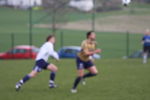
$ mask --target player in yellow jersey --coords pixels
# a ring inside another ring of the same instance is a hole
[[[81,50],[78,54],[76,59],[77,69],[78,75],[74,82],[73,88],[71,90],[72,93],[76,93],[77,91],[77,87],[80,82],[86,78],[90,77],[95,76],[98,74],[98,71],[96,67],[93,63],[92,59],[92,55],[97,54],[95,53],[100,53],[101,51],[101,50],[96,48],[97,44],[96,40],[95,42],[96,36],[95,32],[91,31],[86,34],[87,35],[87,39],[82,42],[81,46]],[[84,74],[84,69],[87,69],[89,72],[86,74]]]

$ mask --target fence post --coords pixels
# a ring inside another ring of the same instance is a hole
[[[14,46],[14,33],[11,33],[11,48],[15,47]]]
[[[95,31],[95,22],[96,10],[95,6],[96,4],[96,0],[93,0],[94,4],[94,6],[92,14],[92,30]]]
[[[32,7],[30,7],[29,10],[29,45],[32,46]],[[32,57],[32,49],[30,52],[30,57]]]
[[[60,46],[63,47],[64,43],[64,35],[63,30],[60,35],[61,35],[60,38]]]
[[[126,56],[128,59],[129,54],[130,44],[129,32],[127,32],[126,35]]]
[[[14,48],[14,42],[15,44],[14,39],[15,41],[14,33],[11,33],[11,48]],[[13,59],[14,55],[14,53],[13,51],[11,56],[12,56]]]

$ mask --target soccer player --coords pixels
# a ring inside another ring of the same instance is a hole
[[[40,72],[44,69],[46,70],[50,70],[51,71],[50,75],[49,86],[50,88],[54,88],[58,86],[54,83],[54,82],[56,74],[56,73],[58,69],[54,64],[50,63],[47,62],[49,57],[50,56],[54,57],[57,60],[59,60],[59,56],[58,55],[54,50],[55,36],[51,35],[49,35],[46,40],[46,41],[42,46],[40,49],[39,53],[38,53],[36,58],[35,61],[35,66],[34,66],[32,71],[21,79],[16,85],[15,87],[17,92],[18,91],[19,91],[22,85],[24,84],[30,79],[34,77]]]
[[[145,34],[142,39],[143,49],[143,62],[144,64],[147,63],[148,55],[150,52],[150,30],[148,28],[145,33]]]
[[[96,49],[96,46],[97,44],[95,40],[96,39],[96,35],[95,32],[91,31],[89,32],[88,32],[86,36],[87,36],[87,39],[82,42],[81,46],[81,50],[78,54],[76,60],[77,67],[77,71],[78,75],[74,82],[73,86],[71,90],[72,93],[76,93],[77,92],[77,88],[78,84],[82,81],[84,86],[85,82],[84,79],[87,78],[95,76],[98,74],[98,71],[96,67],[93,63],[92,58],[91,60],[92,56],[93,55],[97,53],[100,53],[101,51],[100,49]],[[84,69],[87,69],[89,72],[85,74],[84,73]]]

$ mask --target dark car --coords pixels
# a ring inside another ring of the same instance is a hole
[[[76,58],[78,52],[81,51],[81,47],[77,46],[66,46],[62,48],[58,51],[58,53],[60,58]],[[100,59],[100,55],[96,54],[94,54],[93,57],[95,59]]]
[[[36,56],[39,50],[38,48],[34,46],[24,45],[21,45],[17,46],[9,50],[8,52],[0,53],[0,59],[34,59]]]

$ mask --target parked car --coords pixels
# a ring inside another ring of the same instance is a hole
[[[39,50],[40,49],[34,46],[24,45],[20,45],[18,46],[17,46],[9,50],[8,52],[0,53],[0,59],[34,59],[36,56]]]
[[[81,47],[77,46],[64,46],[66,47],[62,47],[58,52],[60,58],[76,58],[78,52],[81,51]],[[92,57],[95,59],[100,59],[100,55],[96,54],[95,53]]]

